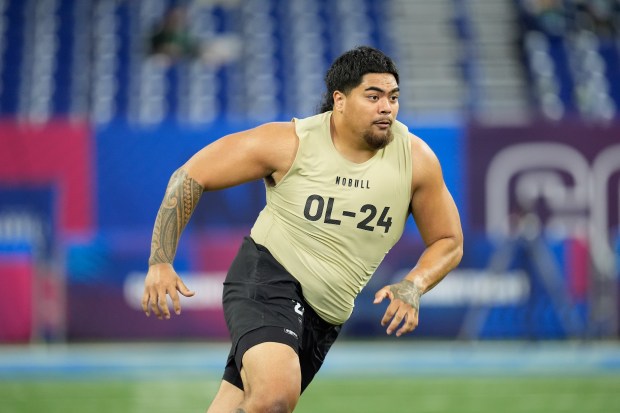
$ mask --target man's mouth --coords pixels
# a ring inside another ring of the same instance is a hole
[[[391,120],[387,119],[383,120],[379,120],[374,122],[373,123],[377,125],[385,128],[386,127],[390,127],[392,123]]]

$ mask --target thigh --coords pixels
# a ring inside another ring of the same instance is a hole
[[[259,403],[266,403],[275,400],[286,401],[288,405],[294,407],[301,393],[301,372],[298,355],[291,347],[285,344],[272,342],[265,342],[252,347],[244,353],[241,374],[245,391],[246,402],[252,400]]]
[[[245,353],[251,349],[264,343],[280,344],[288,346],[297,354],[299,347],[299,343],[298,334],[286,328],[268,326],[255,329],[242,336],[236,344],[232,346],[227,361],[223,377],[224,380],[243,390],[245,389],[241,374]],[[302,331],[299,331],[300,336]]]

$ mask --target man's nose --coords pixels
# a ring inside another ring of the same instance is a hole
[[[384,98],[380,100],[380,104],[379,109],[380,109],[380,113],[385,114],[390,114],[392,111],[392,105],[389,100],[388,98]]]

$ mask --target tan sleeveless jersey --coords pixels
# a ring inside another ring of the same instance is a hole
[[[366,284],[387,253],[401,236],[409,213],[412,174],[411,141],[407,127],[398,121],[392,124],[394,140],[372,158],[361,164],[354,163],[341,156],[334,146],[330,134],[330,111],[322,114],[303,119],[294,119],[299,145],[296,157],[289,171],[276,186],[266,185],[267,202],[251,231],[252,238],[269,249],[273,256],[301,283],[304,296],[311,307],[326,321],[338,325],[347,321],[353,309],[355,298]]]

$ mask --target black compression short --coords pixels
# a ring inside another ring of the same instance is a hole
[[[340,327],[324,322],[304,300],[301,286],[271,254],[266,248],[255,243],[250,237],[246,237],[230,268],[224,285],[223,302],[225,317],[231,335],[232,345],[225,370],[223,379],[243,390],[243,385],[240,374],[243,356],[248,349],[263,342],[276,342],[288,345],[299,355],[302,377],[302,393],[320,368],[328,351],[340,332]]]

